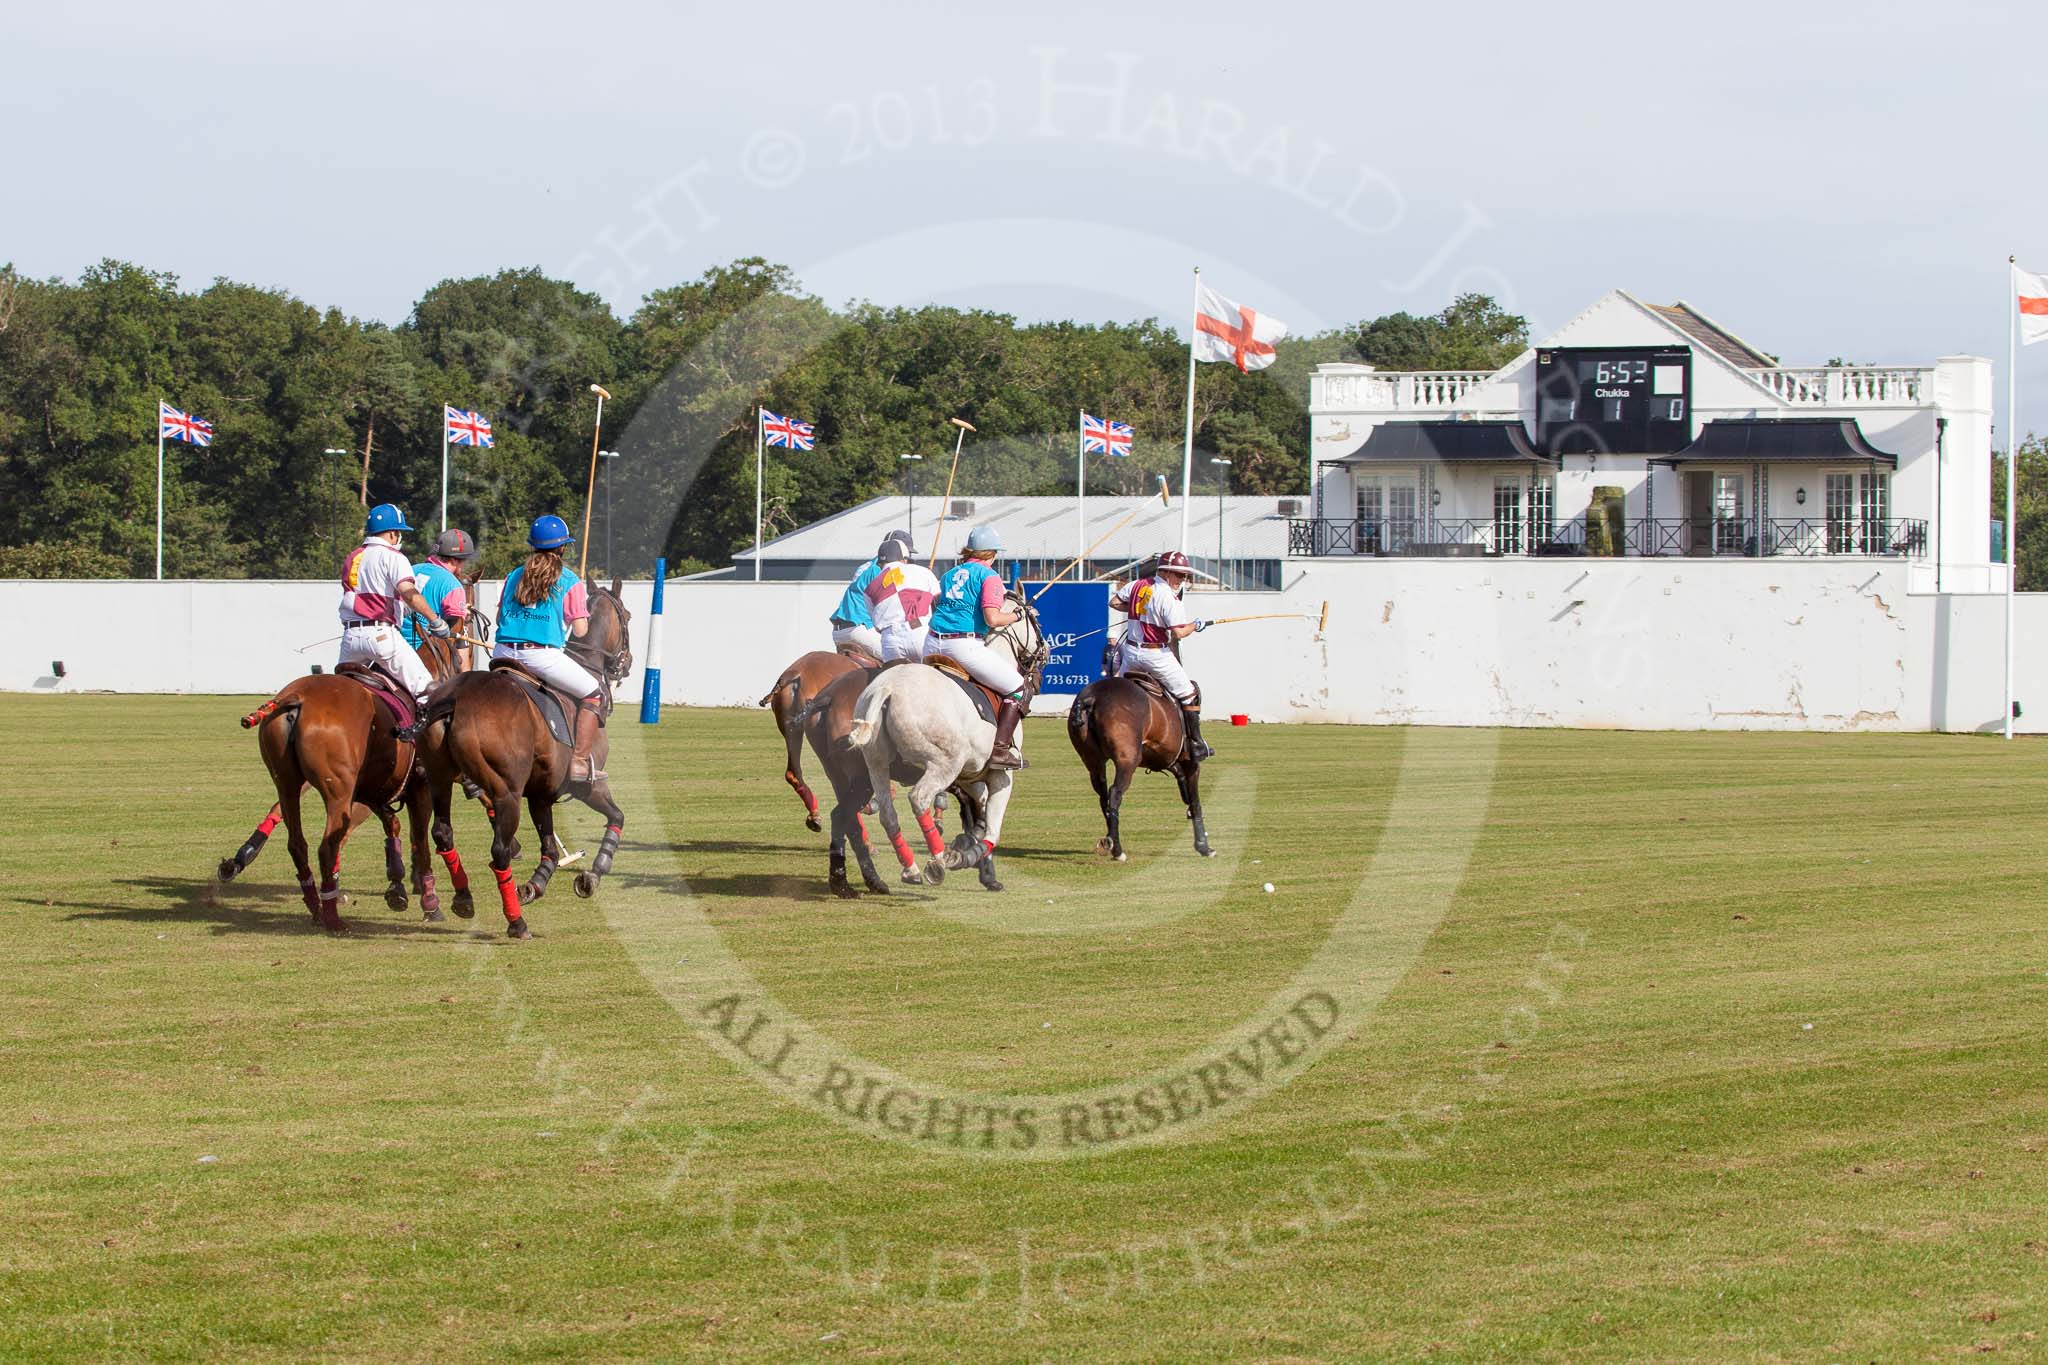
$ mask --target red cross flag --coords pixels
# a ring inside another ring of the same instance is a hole
[[[2048,277],[2015,269],[2013,273],[2016,291],[2021,342],[2029,344],[2048,339]]]
[[[1244,372],[1264,369],[1276,360],[1274,344],[1288,333],[1285,324],[1226,298],[1205,286],[1198,285],[1193,352],[1198,361],[1228,361]]]

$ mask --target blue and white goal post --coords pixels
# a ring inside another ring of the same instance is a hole
[[[646,663],[643,674],[643,689],[639,719],[642,724],[658,724],[660,717],[662,631],[666,564],[665,558],[658,558],[655,562],[649,629],[646,647]]]

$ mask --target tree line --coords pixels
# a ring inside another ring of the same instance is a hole
[[[1177,489],[1187,357],[1185,339],[1154,319],[1125,323],[1021,322],[1006,314],[946,307],[827,306],[783,267],[749,257],[648,295],[623,319],[599,297],[530,268],[435,284],[396,327],[350,317],[277,290],[222,279],[188,293],[174,275],[107,260],[73,281],[28,279],[0,266],[0,577],[145,577],[154,570],[157,401],[214,422],[212,446],[167,445],[164,492],[165,573],[173,577],[328,577],[360,530],[366,450],[368,502],[396,501],[422,531],[438,523],[442,405],[478,411],[493,424],[494,446],[453,452],[449,519],[477,535],[488,574],[515,563],[528,521],[545,510],[581,523],[598,382],[607,389],[602,445],[614,450],[613,537],[619,567],[643,574],[659,553],[679,572],[723,564],[754,539],[754,409],[757,404],[816,423],[816,452],[770,452],[762,499],[771,536],[904,486],[900,453],[923,454],[922,493],[943,479],[955,416],[974,424],[956,493],[1060,494],[1072,491],[1076,411],[1134,423],[1138,440],[1129,460],[1090,460],[1090,492],[1144,492],[1165,472]],[[1229,459],[1229,488],[1244,493],[1302,492],[1308,481],[1307,375],[1326,360],[1365,360],[1389,369],[1496,368],[1526,345],[1526,323],[1483,295],[1463,295],[1434,316],[1397,313],[1280,344],[1275,365],[1249,376],[1217,364],[1198,368],[1195,439],[1203,451]],[[601,556],[604,495],[598,492],[592,564]],[[1219,470],[1198,459],[1198,491]]]

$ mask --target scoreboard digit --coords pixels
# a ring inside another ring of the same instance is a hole
[[[1554,348],[1539,350],[1537,358],[1537,446],[1547,454],[1638,453],[1666,454],[1682,448],[1692,440],[1690,389],[1690,348],[1633,348]]]

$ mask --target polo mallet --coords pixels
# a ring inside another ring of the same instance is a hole
[[[1074,559],[1055,576],[1045,582],[1031,598],[1033,602],[1078,566],[1149,506],[1149,498],[1130,511],[1080,556]],[[1159,495],[1162,506],[1171,507],[1166,476],[1158,475]]]
[[[1329,614],[1329,604],[1326,599],[1321,605],[1319,613],[1261,613],[1214,619],[1209,622],[1210,626],[1268,619],[1303,619],[1316,621],[1315,635],[1321,637],[1326,630]]]
[[[941,509],[934,535],[933,548],[927,564],[928,568],[934,567],[939,550],[939,542],[950,504],[950,499],[965,433],[977,430],[966,421],[956,417],[949,420],[960,429],[956,434],[956,445],[944,495],[941,500]]]
[[[589,532],[594,496],[596,470],[604,401],[610,396],[607,390],[593,382],[588,389],[598,395],[597,409],[593,429],[592,447],[579,561],[578,577],[586,577],[589,543]]]

